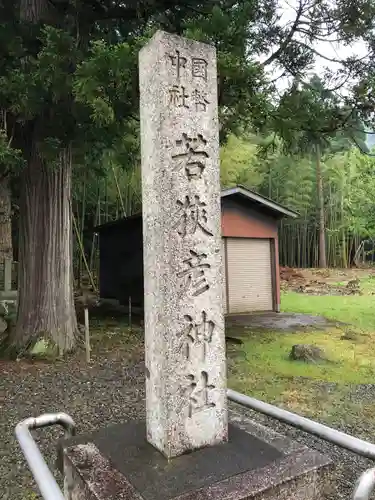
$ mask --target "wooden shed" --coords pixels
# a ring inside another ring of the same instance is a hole
[[[224,300],[224,312],[231,314],[266,311],[280,311],[280,294],[278,244],[278,222],[283,217],[297,217],[296,213],[260,195],[241,186],[238,186],[221,191],[222,207],[222,243],[225,273]],[[140,214],[104,224],[96,228],[100,236],[100,298],[119,300],[122,304],[127,305],[130,297],[134,306],[143,308],[143,261],[142,218]]]

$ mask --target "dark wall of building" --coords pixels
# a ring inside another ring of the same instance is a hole
[[[143,257],[142,224],[141,217],[109,226],[100,231],[100,294],[101,298],[115,299],[119,300],[121,304],[127,305],[131,295],[133,307],[143,306]]]
[[[128,305],[130,295],[133,307],[143,307],[143,249],[142,220],[141,216],[134,216],[103,226],[100,230],[100,294],[101,298],[116,299],[124,305]],[[240,199],[224,199],[222,201],[222,235],[229,237],[268,238],[274,240],[275,249],[276,289],[276,296],[279,300],[278,254],[277,219],[257,206],[251,207]]]

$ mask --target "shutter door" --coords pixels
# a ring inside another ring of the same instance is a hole
[[[261,311],[269,311],[273,310],[273,297],[272,278],[271,255],[270,240],[266,239],[234,238],[227,238],[227,245],[228,272],[229,310],[230,313],[239,313]]]
[[[226,289],[227,285],[226,270],[226,259],[225,244],[225,240],[226,239],[222,238],[222,254],[223,284],[223,313],[226,314],[227,312],[227,300]]]

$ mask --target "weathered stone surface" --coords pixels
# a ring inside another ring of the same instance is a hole
[[[303,344],[298,344],[293,346],[289,357],[293,360],[302,361],[309,363],[315,363],[321,361],[326,361],[327,359],[322,349],[318,347],[313,345]]]
[[[330,487],[330,477],[332,465],[329,459],[312,450],[250,420],[240,413],[233,413],[231,420],[237,424],[230,427],[229,442],[200,450],[168,460],[145,441],[145,428],[140,436],[138,424],[126,424],[122,426],[113,426],[87,437],[75,438],[63,447],[66,500],[211,500],[215,499],[228,500],[323,500]]]
[[[151,41],[140,51],[140,97],[144,255],[145,327],[147,440],[168,457],[174,457],[187,451],[227,441],[226,372],[224,324],[222,306],[222,259],[221,254],[219,158],[216,55],[214,47],[158,31]]]
[[[100,498],[107,500],[142,500],[142,498],[124,476],[116,470],[108,460],[104,457],[93,443],[86,443],[88,444],[74,446],[71,450],[70,455],[64,454],[64,495],[67,500],[94,500]]]

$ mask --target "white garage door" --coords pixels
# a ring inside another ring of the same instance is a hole
[[[222,238],[222,253],[223,273],[223,310],[224,314],[227,313],[227,296],[226,292],[227,288],[226,277],[226,249],[225,240],[226,239]]]
[[[229,313],[238,313],[258,311],[273,311],[272,271],[271,262],[271,254],[270,239],[227,238],[227,262],[228,276],[226,277],[228,282],[229,306]]]

